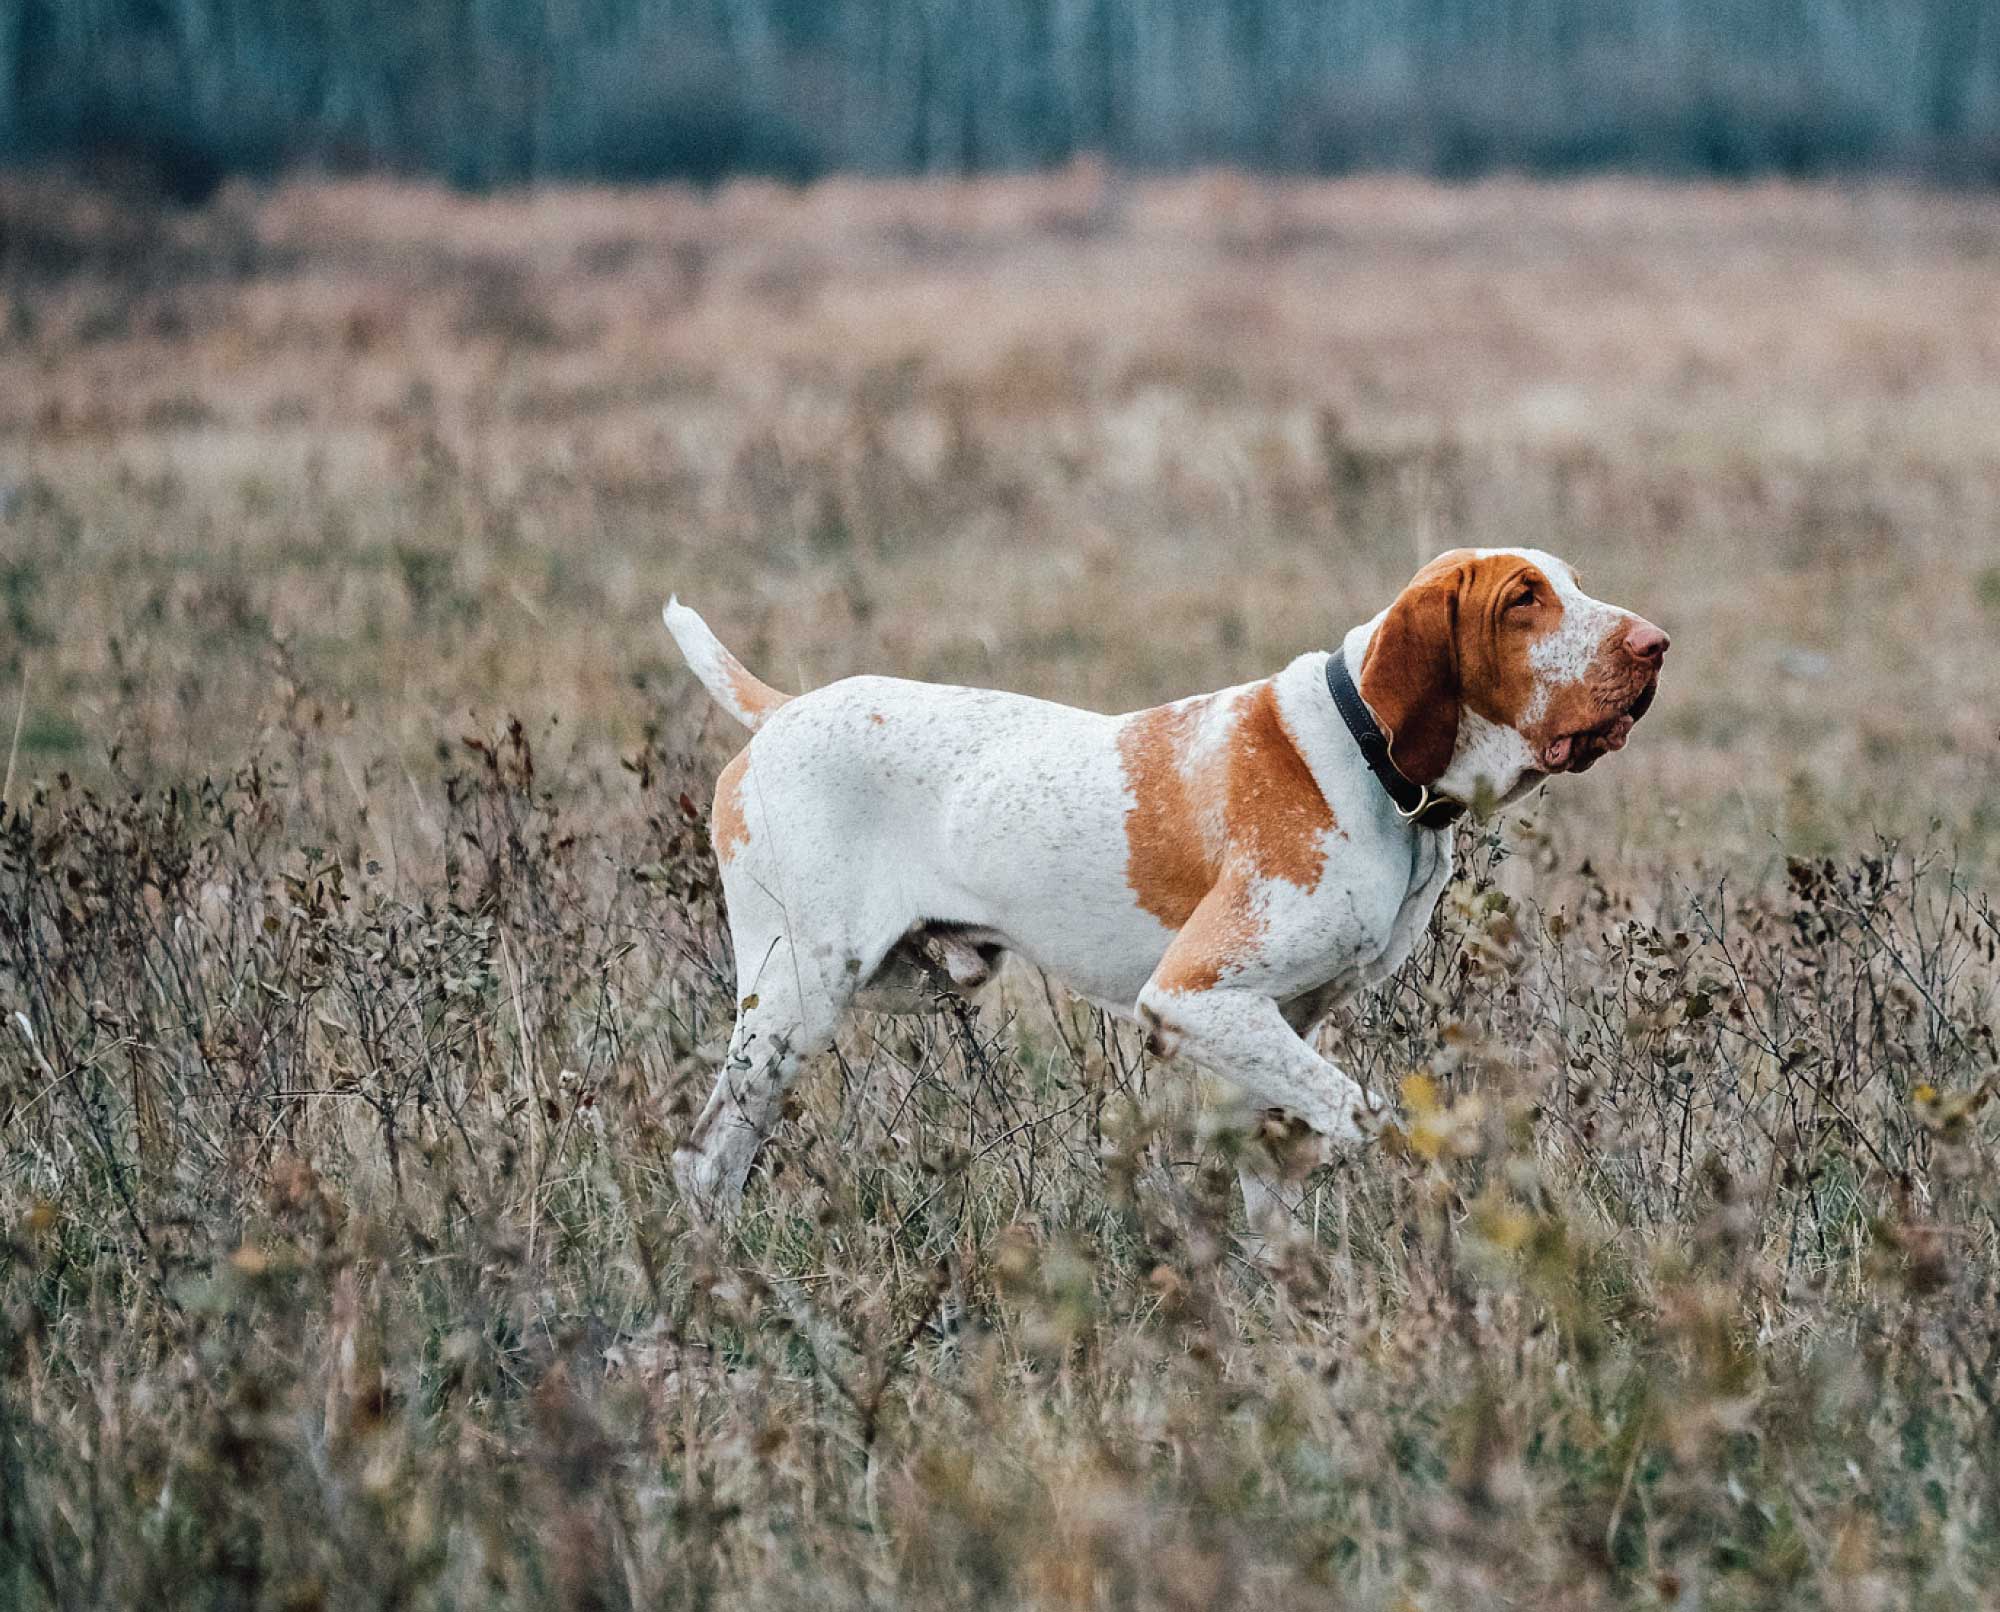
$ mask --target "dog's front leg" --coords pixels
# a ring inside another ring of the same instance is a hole
[[[1241,879],[1226,878],[1205,898],[1166,952],[1136,1004],[1153,1050],[1165,1057],[1182,1052],[1203,1069],[1235,1085],[1259,1107],[1281,1109],[1311,1129],[1325,1146],[1354,1147],[1365,1139],[1381,1106],[1344,1071],[1312,1049],[1287,1019],[1278,998],[1296,996],[1300,988],[1279,957],[1243,958],[1241,914],[1251,906],[1252,892]],[[1266,1233],[1293,1208],[1279,1170],[1268,1171],[1260,1164],[1247,1165],[1241,1175],[1252,1234]]]
[[[1340,1068],[1311,1049],[1287,1023],[1276,1001],[1251,989],[1216,987],[1198,991],[1178,991],[1149,984],[1139,1000],[1139,1014],[1149,1033],[1149,1046],[1160,1056],[1186,1055],[1203,1069],[1237,1085],[1262,1106],[1287,1110],[1336,1147],[1352,1147],[1365,1139],[1380,1104]]]
[[[1312,1130],[1324,1147],[1352,1148],[1372,1134],[1381,1104],[1339,1067],[1315,1052],[1288,1024],[1276,1000],[1252,989],[1217,986],[1199,990],[1177,990],[1154,982],[1142,994],[1138,1006],[1152,1049],[1161,1056],[1186,1055],[1201,1068],[1235,1085],[1258,1107],[1282,1109]],[[1293,1212],[1297,1192],[1286,1189],[1283,1166],[1267,1167],[1260,1161],[1245,1164],[1241,1176],[1247,1215],[1252,1236],[1271,1235]]]

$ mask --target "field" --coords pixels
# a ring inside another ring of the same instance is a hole
[[[1217,1607],[1974,1607],[2000,1570],[2000,1209],[1991,1090],[2000,971],[2000,201],[1890,189],[1130,179],[1086,165],[1039,179],[467,197],[376,183],[232,189],[191,215],[21,177],[0,182],[0,1016],[0,1605],[27,1608]],[[1379,608],[1426,554],[1456,543],[1545,545],[1675,636],[1659,702],[1626,752],[1508,821],[1461,829],[1462,875],[1410,967],[1322,1031],[1327,1050],[1401,1105],[1394,1136],[1316,1176],[1297,1240],[1273,1273],[1237,1254],[1231,1134],[1186,1075],[1018,965],[964,1011],[854,1023],[802,1084],[734,1229],[691,1228],[667,1166],[727,1039],[733,985],[704,820],[715,773],[738,739],[677,662],[657,610],[677,590],[770,682],[802,689],[860,670],[993,684],[1116,710],[1260,675]]]

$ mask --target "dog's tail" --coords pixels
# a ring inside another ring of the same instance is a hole
[[[753,732],[791,698],[756,678],[730,653],[695,611],[679,603],[676,595],[663,608],[663,619],[689,666],[719,705]]]

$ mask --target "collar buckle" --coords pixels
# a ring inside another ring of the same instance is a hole
[[[1441,830],[1452,827],[1467,810],[1466,804],[1453,798],[1434,794],[1428,786],[1419,786],[1421,792],[1419,801],[1408,811],[1397,808],[1399,816],[1421,828]]]

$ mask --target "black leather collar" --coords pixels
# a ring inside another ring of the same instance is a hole
[[[1390,758],[1390,742],[1361,696],[1353,678],[1345,666],[1343,650],[1335,649],[1328,657],[1325,676],[1332,698],[1365,761],[1393,802],[1399,816],[1421,828],[1439,830],[1449,828],[1468,809],[1464,802],[1433,794],[1428,786],[1415,784],[1401,773]]]

